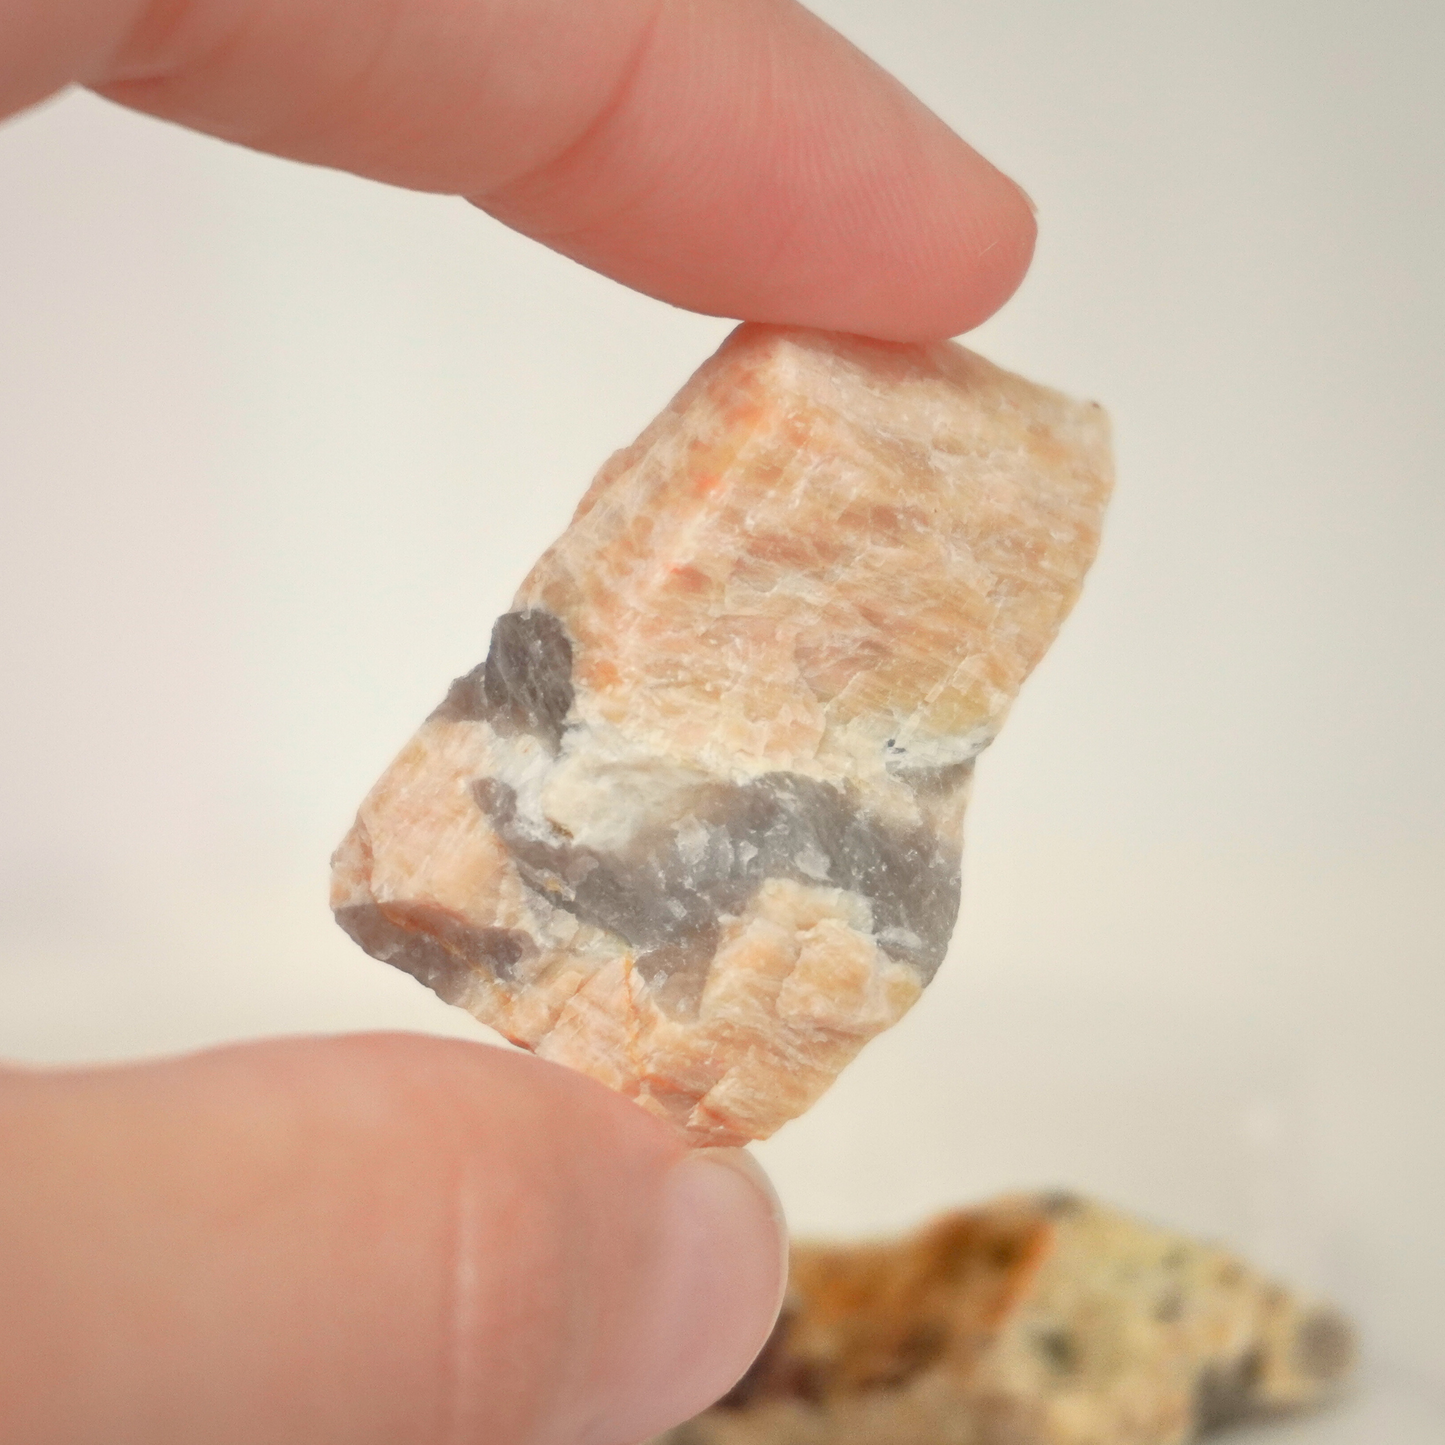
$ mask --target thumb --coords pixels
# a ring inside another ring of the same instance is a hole
[[[441,1445],[627,1445],[699,1411],[735,1382],[767,1335],[780,1301],[785,1267],[780,1212],[761,1172],[739,1151],[688,1152],[664,1125],[589,1079],[520,1054],[409,1036],[369,1036],[240,1046],[177,1061],[92,1071],[0,1074],[0,1415],[6,1440],[152,1445],[273,1441]]]

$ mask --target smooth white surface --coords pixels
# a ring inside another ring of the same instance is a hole
[[[1231,1241],[1293,1281],[1334,1294],[1362,1320],[1370,1361],[1351,1409],[1267,1434],[1281,1445],[1421,1444],[1445,1439],[1445,1257],[1437,1222],[1445,1185],[1445,823],[1445,363],[1444,9],[1431,3],[1167,6],[833,0],[818,7],[1029,188],[1042,212],[1039,260],[1021,295],[970,342],[1002,363],[1110,406],[1121,478],[1102,557],[1080,609],[981,767],[968,841],[964,921],[950,963],[910,1019],[867,1052],[819,1107],[760,1149],[798,1227],[834,1231],[892,1227],[1000,1187],[1064,1183]],[[350,945],[324,910],[326,858],[365,788],[454,676],[479,660],[491,623],[607,452],[631,438],[728,328],[631,295],[507,233],[459,202],[413,196],[243,153],[73,95],[0,129],[0,677],[0,1051],[34,1061],[117,1058],[275,1032],[397,1026],[480,1036],[484,1031]]]

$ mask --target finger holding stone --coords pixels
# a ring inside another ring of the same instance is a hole
[[[78,80],[125,104],[252,147],[404,185],[467,196],[513,227],[634,288],[698,311],[912,340],[952,335],[980,323],[1016,289],[1031,256],[1036,226],[1025,195],[889,76],[794,0],[588,0],[114,0],[15,0],[0,19],[0,114]]]
[[[15,1439],[238,1443],[264,1439],[364,1442],[486,1440],[500,1444],[624,1445],[693,1414],[732,1385],[768,1334],[782,1290],[783,1250],[776,1202],[745,1155],[686,1152],[670,1130],[592,1081],[524,1056],[411,1036],[246,1045],[167,1063],[95,1071],[0,1075],[0,1401]]]

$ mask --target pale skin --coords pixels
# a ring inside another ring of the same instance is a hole
[[[345,1442],[349,1445],[628,1445],[703,1408],[740,1374],[770,1329],[783,1284],[780,1216],[762,1177],[741,1154],[689,1155],[663,1124],[592,1081],[514,1053],[408,1036],[262,1043],[112,1070],[0,1072],[0,1442],[118,1445]],[[913,340],[956,334],[981,322],[1014,291],[1030,259],[1036,229],[1028,199],[886,74],[789,0],[0,0],[0,115],[18,111],[71,84],[228,140],[414,188],[462,195],[507,224],[627,285],[694,310]]]

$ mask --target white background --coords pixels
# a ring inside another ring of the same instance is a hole
[[[1433,3],[1173,4],[830,0],[816,6],[1030,190],[1042,212],[1038,262],[1020,295],[970,342],[1000,362],[1110,407],[1121,476],[1103,552],[1081,606],[981,767],[968,839],[964,922],[946,970],[913,1015],[866,1053],[818,1108],[760,1149],[797,1226],[808,1231],[889,1228],[1000,1188],[1062,1183],[1233,1242],[1292,1281],[1339,1297],[1364,1324],[1368,1368],[1353,1406],[1269,1439],[1402,1445],[1445,1439],[1445,1069],[1440,1042],[1445,1000],[1445,362],[1445,8]],[[728,329],[631,294],[511,235],[461,202],[421,197],[244,153],[73,94],[0,130],[0,1052],[31,1061],[119,1058],[277,1032],[398,1026],[482,1037],[484,1030],[353,947],[325,910],[327,858],[364,790],[446,686],[483,653],[491,622],[607,453],[630,439]]]

